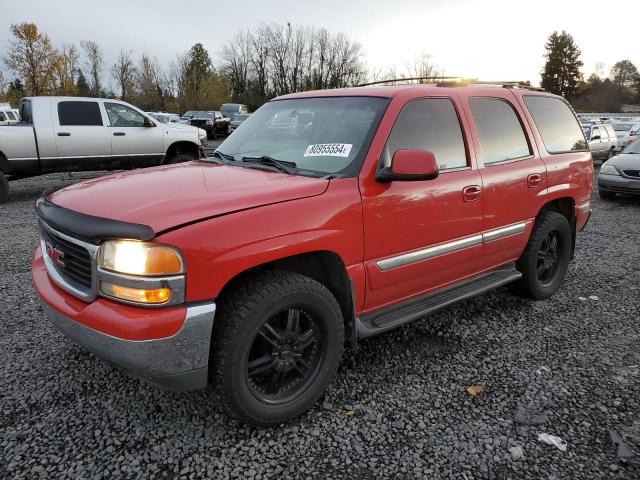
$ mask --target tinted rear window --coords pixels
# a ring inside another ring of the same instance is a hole
[[[10,121],[11,120],[16,120],[16,118],[12,111],[7,111],[6,114]]]
[[[512,106],[507,102],[501,99],[476,97],[470,99],[470,105],[478,133],[481,149],[480,156],[484,165],[526,157],[531,153],[523,128]]]
[[[557,98],[541,96],[524,96],[524,100],[527,107],[531,114],[545,145],[546,150],[550,153],[560,153],[564,152],[586,150],[587,144],[584,134],[573,113],[567,104],[562,100]]]
[[[64,101],[58,103],[59,126],[102,126],[103,124],[98,103],[89,101]]]

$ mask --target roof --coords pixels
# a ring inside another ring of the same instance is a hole
[[[534,87],[530,87],[512,82],[505,82],[505,85],[500,82],[491,83],[463,84],[457,85],[453,83],[441,84],[432,83],[360,86],[347,88],[316,90],[288,94],[277,97],[277,100],[298,98],[321,97],[358,96],[366,96],[375,97],[392,98],[401,93],[405,93],[409,92],[416,95],[435,95],[442,96],[448,92],[452,93],[458,91],[471,88],[478,89],[478,92],[485,94],[492,91],[504,91],[504,89],[510,89],[530,92],[535,94],[539,94],[541,90]],[[546,95],[552,96],[552,94],[546,92]]]

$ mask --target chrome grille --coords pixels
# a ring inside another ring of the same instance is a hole
[[[60,232],[41,222],[39,226],[40,232],[42,253],[48,273],[54,282],[64,290],[84,300],[90,301],[96,298],[97,292],[95,276],[96,268],[96,254],[98,246],[74,238]]]

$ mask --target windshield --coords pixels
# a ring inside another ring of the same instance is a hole
[[[627,146],[622,152],[624,154],[640,154],[640,139],[636,139],[636,140]]]
[[[161,114],[153,113],[149,114],[155,119],[162,123],[168,123],[169,120],[168,116]]]
[[[243,121],[247,119],[251,115],[245,114],[237,114],[239,115],[235,115],[234,120],[237,121]]]
[[[222,153],[240,160],[244,157],[257,157],[268,156],[277,160],[296,163],[297,168],[326,174],[337,173],[348,175],[356,175],[372,134],[387,104],[387,99],[370,97],[322,97],[271,101],[253,113],[243,124],[243,127],[225,140],[218,150]]]

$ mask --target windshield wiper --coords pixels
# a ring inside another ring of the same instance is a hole
[[[292,162],[281,161],[269,156],[265,155],[260,157],[242,157],[242,161],[245,163],[253,163],[266,165],[274,167],[283,172],[290,175],[294,175],[295,173],[296,163]]]

